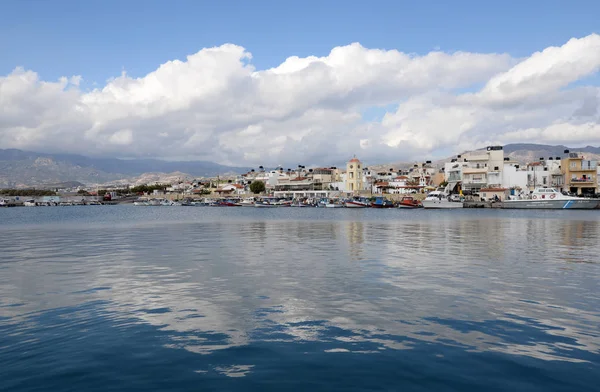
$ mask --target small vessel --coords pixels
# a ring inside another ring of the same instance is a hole
[[[364,198],[356,197],[350,200],[346,200],[344,204],[348,208],[366,208],[371,207],[371,205],[368,200],[368,199]]]
[[[275,208],[279,207],[279,205],[269,200],[262,199],[264,200],[257,201],[255,202],[254,207],[259,208]]]
[[[222,207],[237,207],[241,206],[241,204],[234,200],[226,199],[225,200],[221,200],[216,203],[217,206]]]
[[[314,204],[312,204],[307,200],[294,200],[290,205],[290,207],[314,207]]]
[[[133,203],[134,206],[149,206],[150,204],[148,200],[140,198],[140,199],[135,200]]]
[[[423,207],[422,203],[418,200],[411,196],[404,196],[400,201],[398,205],[398,208],[409,209],[421,208]]]
[[[394,203],[384,197],[377,197],[375,201],[371,203],[371,207],[376,208],[390,208],[394,207]]]
[[[329,203],[325,204],[325,208],[345,208],[345,205],[342,203],[335,201],[330,201]]]
[[[255,203],[255,199],[254,197],[250,197],[242,200],[239,204],[244,207],[254,207]]]
[[[23,205],[27,207],[33,207],[37,206],[37,204],[34,199],[31,199],[24,201]]]
[[[600,199],[585,198],[565,195],[553,188],[536,188],[532,193],[525,198],[505,200],[502,204],[502,208],[509,209],[600,209]]]
[[[429,193],[426,198],[422,202],[422,204],[425,209],[450,209],[463,208],[463,202],[459,199],[453,197],[449,194],[444,191],[437,190]]]

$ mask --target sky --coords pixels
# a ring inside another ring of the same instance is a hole
[[[131,158],[200,159],[235,165],[339,164],[354,155],[369,162],[391,162],[437,158],[490,144],[532,142],[575,146],[600,145],[600,2],[596,1],[378,1],[183,1],[124,1],[4,0],[0,17],[0,148]]]

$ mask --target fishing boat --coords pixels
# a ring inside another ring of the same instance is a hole
[[[34,199],[29,199],[24,201],[23,205],[27,207],[33,207],[37,206],[37,204]]]
[[[371,203],[371,207],[376,208],[390,208],[394,207],[394,203],[384,197],[376,197],[375,201]]]
[[[273,203],[268,200],[260,200],[262,201],[257,201],[254,205],[254,207],[259,208],[275,208],[279,207],[279,205],[275,203]]]
[[[367,198],[354,197],[356,198],[354,198],[350,200],[346,200],[344,203],[347,208],[367,208],[371,206]]]
[[[423,207],[422,203],[418,200],[411,196],[404,196],[400,201],[398,205],[398,208],[406,209],[410,209],[421,208]]]
[[[600,199],[587,198],[564,195],[559,191],[553,188],[536,188],[531,194],[524,198],[505,200],[502,204],[502,208],[509,209],[600,209]]]
[[[239,204],[244,207],[254,207],[255,205],[255,201],[256,201],[254,197],[250,197],[242,200]]]
[[[233,200],[229,200],[228,199],[224,200],[221,200],[216,203],[217,206],[222,207],[237,207],[241,206],[241,204]]]

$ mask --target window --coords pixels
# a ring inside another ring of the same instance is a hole
[[[349,168],[352,169],[353,169],[353,165],[350,165]]]
[[[543,185],[546,185],[547,183],[547,177],[543,177]]]
[[[349,172],[349,177],[350,179],[354,179],[354,172]]]
[[[570,164],[570,168],[572,169],[576,169],[577,167],[577,163],[576,161],[572,161]]]

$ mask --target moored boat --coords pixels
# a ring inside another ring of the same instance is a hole
[[[350,200],[346,200],[344,203],[347,208],[366,208],[370,207],[370,204],[368,200],[364,198],[360,198],[356,197]]]
[[[449,194],[439,190],[430,192],[427,196],[422,202],[423,207],[426,209],[450,209],[463,208],[463,202],[454,198]]]
[[[216,205],[222,207],[237,207],[241,206],[241,204],[233,200],[221,200],[217,202]]]
[[[390,208],[394,207],[394,203],[389,200],[383,197],[377,197],[375,201],[371,203],[371,207],[376,208]]]
[[[505,200],[502,204],[502,208],[507,209],[600,209],[600,199],[585,198],[565,195],[553,188],[536,188],[532,193],[525,198]]]
[[[421,208],[423,207],[422,203],[418,200],[411,196],[404,196],[400,201],[398,205],[399,208],[412,209],[417,208]]]
[[[239,204],[244,207],[254,207],[255,205],[255,199],[254,197],[250,197],[242,200]]]

